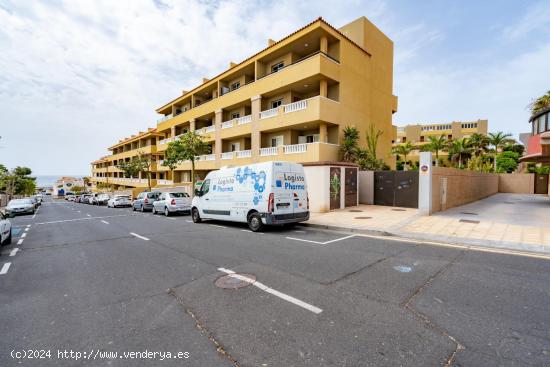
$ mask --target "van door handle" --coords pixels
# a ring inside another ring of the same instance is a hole
[[[205,198],[205,200],[209,200],[209,198]]]

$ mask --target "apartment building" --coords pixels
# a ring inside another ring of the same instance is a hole
[[[393,145],[409,142],[418,147],[429,142],[430,136],[438,137],[443,136],[448,140],[467,138],[476,133],[487,135],[488,131],[488,120],[483,120],[479,119],[475,121],[455,121],[448,123],[424,124],[412,124],[396,128],[396,138]],[[415,149],[407,158],[408,160],[417,161],[419,156],[419,149]],[[440,158],[446,158],[446,152],[439,152]]]
[[[191,162],[183,162],[173,171],[161,165],[168,144],[187,131],[196,131],[210,145],[210,153],[197,157],[196,168],[199,177],[222,166],[277,160],[300,162],[339,161],[342,132],[346,126],[354,126],[360,131],[360,145],[365,146],[366,133],[371,124],[383,132],[378,145],[378,155],[391,166],[395,165],[391,152],[392,141],[396,139],[391,116],[397,111],[397,97],[393,95],[393,42],[369,21],[364,16],[338,29],[319,18],[278,41],[269,40],[267,47],[238,64],[230,62],[227,70],[212,78],[204,78],[202,84],[178,96],[156,110],[161,116],[155,128],[123,140],[109,148],[112,154],[92,163],[93,181],[129,187],[148,186],[144,176],[125,178],[116,167],[122,160],[128,160],[140,153],[149,155],[154,162],[151,168],[156,186],[189,184]]]

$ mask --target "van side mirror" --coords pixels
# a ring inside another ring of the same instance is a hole
[[[202,190],[200,189],[195,189],[195,195],[199,197],[201,197],[203,194]]]

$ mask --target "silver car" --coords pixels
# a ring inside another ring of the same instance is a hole
[[[34,214],[36,209],[35,204],[32,199],[27,198],[23,199],[15,199],[10,201],[5,209],[7,214],[10,216],[14,216],[18,214]]]
[[[191,198],[187,193],[183,192],[162,192],[159,196],[158,200],[153,203],[152,214],[160,213],[164,213],[164,215],[169,216],[174,213],[190,213],[191,209]]]

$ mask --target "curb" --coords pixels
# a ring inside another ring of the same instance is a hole
[[[345,227],[319,224],[309,223],[302,222],[297,224],[301,226],[315,228],[328,230],[341,231],[352,233],[364,234],[371,235],[394,237],[400,237],[390,232],[381,230],[369,229],[361,229]]]

